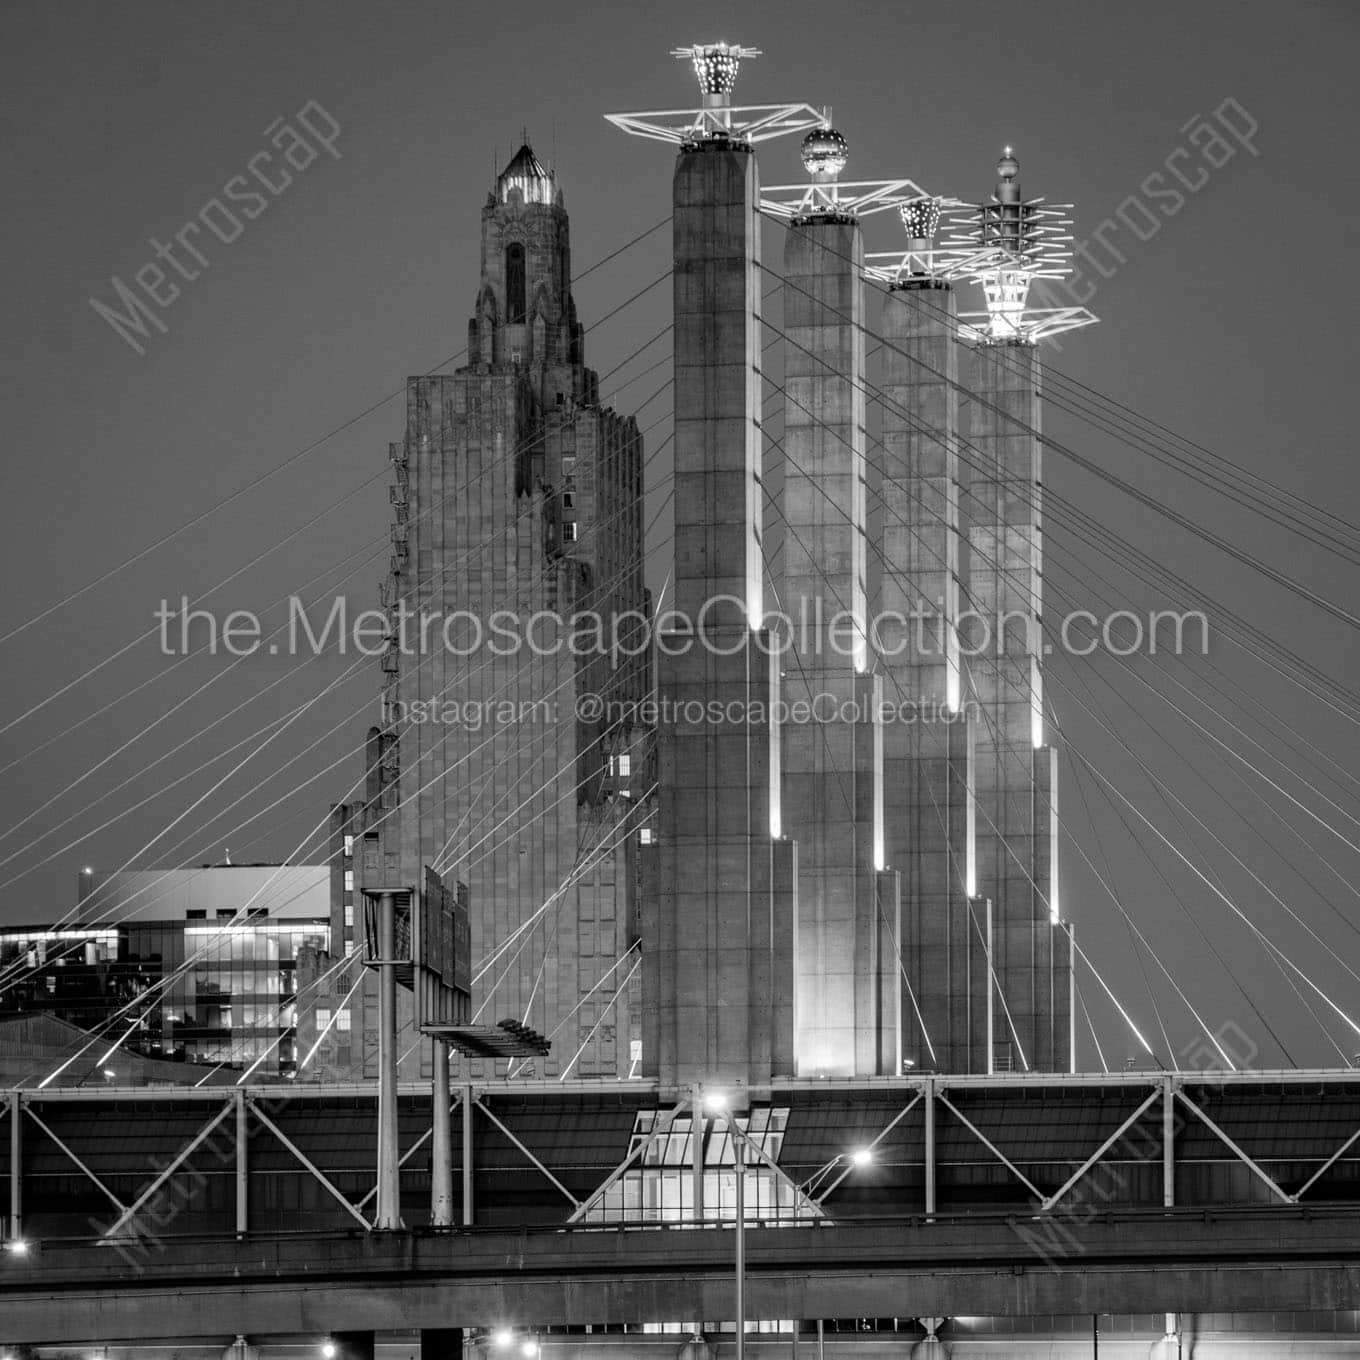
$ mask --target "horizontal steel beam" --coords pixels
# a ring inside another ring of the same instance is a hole
[[[828,1093],[853,1092],[913,1093],[923,1091],[926,1080],[933,1076],[937,1090],[1007,1091],[1072,1090],[1094,1087],[1155,1089],[1168,1077],[1177,1085],[1268,1088],[1274,1086],[1353,1086],[1360,1092],[1360,1068],[1168,1072],[1152,1069],[1103,1073],[1063,1073],[1017,1072],[988,1075],[932,1075],[829,1079],[791,1078],[742,1088],[741,1098],[768,1099],[772,1094],[804,1092]],[[653,1096],[667,1102],[687,1097],[690,1087],[664,1087],[652,1080],[582,1079],[565,1081],[520,1078],[494,1083],[474,1083],[475,1093],[489,1098],[546,1095]],[[108,1103],[112,1101],[143,1104],[221,1099],[221,1087],[77,1087],[22,1091],[25,1099],[41,1103]],[[302,1101],[336,1099],[376,1099],[376,1088],[370,1083],[322,1084],[257,1085],[245,1088],[252,1100]],[[398,1088],[401,1097],[428,1099],[428,1083],[403,1083]]]
[[[0,1266],[4,1342],[66,1345],[89,1340],[155,1340],[246,1331],[280,1333],[451,1326],[538,1326],[733,1316],[732,1230],[577,1228],[569,1229],[305,1237],[176,1245],[174,1252],[129,1266],[106,1250],[50,1248]],[[908,1298],[912,1314],[949,1316],[1344,1309],[1360,1296],[1360,1211],[1328,1213],[1300,1209],[1209,1215],[1200,1212],[1154,1211],[1070,1224],[1060,1234],[1044,1219],[867,1222],[747,1231],[749,1317],[897,1316]]]

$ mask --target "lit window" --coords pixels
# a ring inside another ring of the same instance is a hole
[[[352,834],[346,834],[343,839],[343,853],[345,857],[353,857],[354,842],[355,838]]]
[[[330,1008],[318,1007],[316,1011],[316,1018],[318,1031],[323,1031],[329,1026],[332,1018],[332,1012]]]
[[[352,902],[344,905],[344,923],[347,928],[352,928],[354,923],[354,907]]]
[[[653,829],[644,827],[639,831],[639,843],[642,845],[651,845],[655,843],[655,835]]]
[[[563,524],[563,540],[566,542],[575,542],[578,538],[578,525],[574,522],[567,522]]]
[[[630,776],[631,772],[631,754],[620,754],[617,758],[617,774],[622,777]]]
[[[354,881],[355,877],[353,869],[344,871],[344,891],[353,893],[355,885]]]
[[[338,1032],[347,1033],[351,1031],[351,1013],[349,1008],[345,1007],[340,1009],[337,1013],[336,1018],[336,1028]]]

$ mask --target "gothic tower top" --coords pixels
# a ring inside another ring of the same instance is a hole
[[[584,367],[582,334],[572,297],[568,221],[562,195],[554,175],[524,143],[496,179],[482,212],[481,286],[469,328],[469,367],[518,369],[530,382],[543,406],[595,401],[595,376]]]

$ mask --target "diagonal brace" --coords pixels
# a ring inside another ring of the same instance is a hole
[[[1159,1085],[1138,1107],[1069,1178],[1056,1192],[1043,1201],[1040,1212],[1049,1212],[1106,1154],[1153,1104],[1162,1098],[1162,1091]]]
[[[155,1178],[130,1207],[125,1209],[118,1219],[102,1236],[104,1240],[114,1238],[137,1214],[229,1114],[234,1114],[236,1102],[232,1099],[222,1106],[217,1112],[181,1150],[176,1156]]]
[[[1044,1198],[1043,1192],[1031,1182],[1027,1176],[970,1120],[953,1104],[943,1092],[937,1092],[936,1099],[954,1114],[995,1157],[1003,1164],[1042,1202]]]
[[[282,1144],[340,1205],[367,1230],[372,1226],[366,1218],[336,1186],[331,1182],[262,1109],[253,1101],[247,1101],[248,1105],[256,1117]]]
[[[581,1203],[562,1183],[556,1176],[485,1104],[481,1099],[477,1098],[474,1103],[551,1183],[571,1202],[574,1211],[580,1211]]]

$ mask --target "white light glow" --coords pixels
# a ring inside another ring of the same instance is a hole
[[[5,1249],[13,1255],[23,1256],[28,1253],[28,1243],[24,1240],[20,1238],[16,1238],[5,1243]]]
[[[912,241],[928,241],[934,238],[938,230],[941,217],[941,207],[938,199],[927,197],[902,204],[899,209],[900,216],[907,235]]]
[[[337,1348],[333,1342],[327,1341],[322,1345],[322,1355],[328,1360],[330,1360],[337,1355]]]
[[[867,1148],[862,1148],[854,1151],[851,1155],[851,1161],[856,1166],[862,1167],[873,1162],[873,1152]]]
[[[720,1112],[727,1108],[727,1098],[724,1092],[716,1091],[705,1094],[703,1102],[706,1108]]]
[[[507,1348],[514,1342],[514,1336],[512,1332],[507,1329],[499,1329],[492,1334],[492,1338],[493,1344],[499,1348]]]

